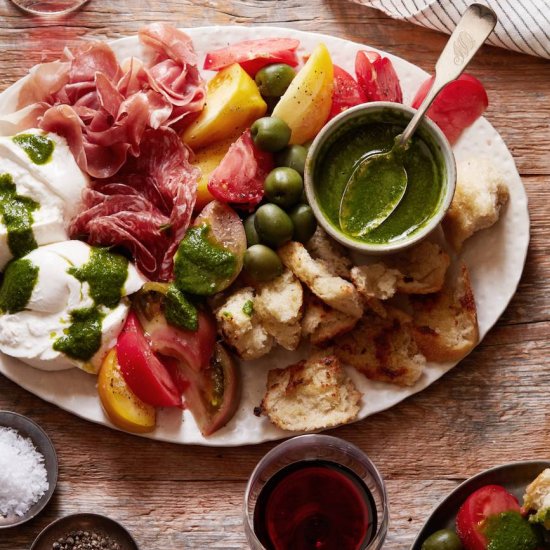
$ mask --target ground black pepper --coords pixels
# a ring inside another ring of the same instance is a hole
[[[76,531],[68,533],[65,537],[59,539],[52,544],[52,550],[122,550],[121,546],[118,542],[114,541],[108,536],[100,532],[92,531]]]

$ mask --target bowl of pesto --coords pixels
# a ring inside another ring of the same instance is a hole
[[[385,102],[374,102],[351,108],[331,120],[318,135],[310,147],[305,167],[305,186],[307,197],[319,223],[331,236],[344,245],[360,252],[374,254],[393,253],[417,243],[433,231],[441,221],[451,204],[456,184],[456,166],[451,146],[439,128],[428,119],[424,119],[401,157],[395,161],[402,163],[407,175],[407,184],[405,192],[396,207],[382,223],[359,236],[346,232],[346,224],[342,224],[341,204],[348,181],[356,168],[363,160],[372,154],[391,150],[395,139],[404,129],[416,110],[400,104]],[[371,171],[369,175],[377,180],[363,187],[346,212],[358,219],[363,216],[365,225],[370,223],[368,203],[383,201],[392,192],[387,186],[393,185],[391,180]]]

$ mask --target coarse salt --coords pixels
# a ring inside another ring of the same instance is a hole
[[[35,503],[42,497],[49,487],[43,455],[37,451],[30,439],[22,437],[18,432],[10,428],[0,427],[0,515],[4,516],[13,515],[23,516],[29,509]]]

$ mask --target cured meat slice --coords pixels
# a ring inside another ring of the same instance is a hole
[[[173,130],[166,128],[145,130],[141,145],[141,154],[136,158],[130,157],[118,174],[108,179],[99,179],[92,182],[92,188],[85,191],[83,198],[85,209],[71,223],[70,232],[71,238],[84,238],[88,243],[96,245],[122,246],[131,252],[139,269],[150,278],[156,280],[168,280],[172,278],[173,256],[179,243],[190,223],[196,196],[196,187],[200,171],[189,163],[189,151]]]
[[[219,165],[211,175],[208,184],[208,189],[215,198],[225,203],[231,203],[253,207],[262,200],[264,193],[264,179],[273,167],[273,162],[271,154],[259,150],[254,144],[249,130],[246,130],[240,138],[231,146]]]

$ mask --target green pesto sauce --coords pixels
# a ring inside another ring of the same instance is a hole
[[[24,309],[29,301],[33,290],[38,278],[39,268],[27,259],[12,260],[7,266],[0,289],[0,313],[16,313]]]
[[[45,136],[33,134],[20,134],[13,137],[12,140],[22,148],[33,163],[39,165],[45,164],[51,160],[55,145],[53,141]]]
[[[198,330],[198,313],[197,309],[174,284],[170,284],[165,296],[164,309],[165,316],[168,323],[187,330],[194,331]]]
[[[408,180],[406,192],[398,206],[383,223],[360,237],[354,237],[356,240],[373,244],[383,244],[397,241],[421,229],[433,216],[442,199],[443,183],[443,173],[434,155],[424,140],[415,133],[401,160],[395,155],[395,162],[402,162],[407,173]],[[316,168],[316,176],[315,189],[321,209],[335,228],[342,232],[339,221],[340,204],[346,184],[357,165],[364,157],[378,151],[389,151],[393,146],[395,138],[405,127],[396,123],[373,122],[351,129],[340,136],[327,149]],[[375,177],[379,187],[369,187],[370,197],[364,197],[365,202],[369,200],[375,203],[391,196],[395,177],[379,177],[374,170],[371,174]],[[370,222],[369,213],[374,210],[362,206],[362,202],[357,200],[357,210],[353,211],[358,221],[364,216],[365,223]]]
[[[253,301],[251,300],[247,300],[243,306],[242,310],[244,314],[250,317],[252,316],[254,309]]]
[[[3,222],[7,230],[7,235],[8,245],[13,256],[17,258],[24,256],[32,250],[38,247],[32,230],[33,218],[32,212],[39,208],[39,203],[29,198],[17,194],[16,187],[10,174],[5,173],[0,175],[0,213]]]
[[[237,261],[235,255],[227,250],[211,242],[208,236],[210,228],[207,224],[191,227],[180,244],[176,255],[174,265],[175,283],[179,290],[200,295],[210,295],[216,293],[223,283],[234,274],[237,267]]]
[[[74,309],[71,313],[71,323],[69,327],[64,330],[64,335],[56,340],[53,345],[53,349],[62,352],[71,357],[85,361],[91,359],[101,345],[102,329],[102,320],[104,316],[97,307]]]
[[[485,527],[485,534],[489,542],[486,550],[536,550],[539,546],[541,542],[537,533],[534,527],[516,511],[508,511],[489,518]]]
[[[103,305],[109,308],[115,308],[118,304],[121,298],[125,281],[128,275],[128,260],[122,256],[109,252],[109,250],[104,248],[92,248],[89,260],[81,268],[71,267],[67,272],[83,283],[86,282],[90,285],[90,294],[96,305]]]

